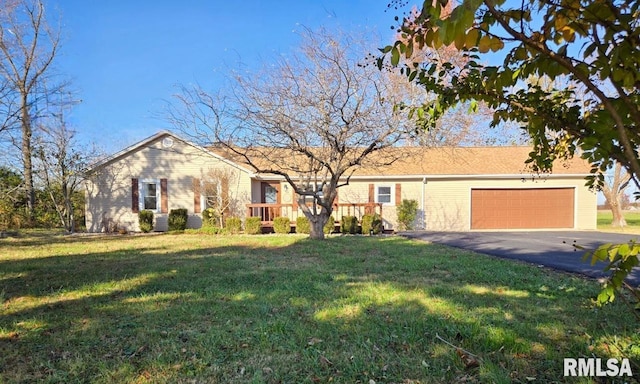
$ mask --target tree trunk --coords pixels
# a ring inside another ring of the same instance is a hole
[[[324,226],[326,223],[328,218],[325,213],[321,213],[314,217],[310,218],[310,239],[321,240],[325,239],[324,232]]]
[[[21,149],[23,160],[24,172],[25,194],[27,206],[27,217],[30,225],[33,224],[35,218],[34,216],[35,194],[33,182],[32,148],[32,139],[31,118],[28,105],[27,95],[23,94],[21,109],[22,127],[22,142]]]
[[[625,227],[627,224],[623,213],[622,198],[629,183],[631,176],[626,169],[623,168],[621,164],[617,162],[613,170],[613,174],[610,181],[604,183],[602,187],[602,192],[613,214],[612,227]]]
[[[619,201],[617,201],[612,204],[611,205],[611,210],[613,215],[612,226],[615,227],[623,227],[627,226],[627,222],[626,222],[622,208],[622,207]]]
[[[314,221],[316,222],[311,222],[310,238],[316,240],[322,240],[325,238],[322,223],[319,221]]]

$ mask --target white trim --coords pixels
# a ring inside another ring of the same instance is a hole
[[[468,225],[467,230],[475,230],[471,228],[472,226],[472,190],[514,190],[537,189],[573,189],[574,208],[573,227],[569,228],[536,228],[516,229],[519,230],[551,230],[574,229],[578,229],[578,199],[577,186],[573,185],[555,185],[533,186],[524,186],[513,187],[507,186],[475,186],[469,187],[468,200],[469,213],[468,218]],[[495,229],[496,231],[510,230],[508,227],[503,229]],[[492,229],[480,229],[479,231],[491,231]]]
[[[422,181],[425,177],[429,180],[447,180],[470,179],[477,179],[481,180],[490,179],[514,179],[523,180],[526,182],[531,181],[534,177],[534,181],[548,179],[577,178],[585,178],[591,174],[543,174],[539,175],[527,174],[466,174],[452,174],[434,175],[424,174],[422,175],[380,175],[358,176],[354,175],[350,177],[350,180],[357,181],[377,180]],[[255,176],[258,180],[269,181],[281,181],[286,179],[280,175],[259,174]],[[299,176],[292,176],[292,179],[296,179]],[[346,177],[339,180],[345,182]]]
[[[140,211],[145,210],[149,210],[155,213],[160,212],[161,200],[161,184],[160,179],[140,179],[138,182],[138,191],[139,209]],[[144,199],[145,195],[145,191],[143,187],[146,184],[156,184],[156,209],[149,209],[145,208],[145,203]]]
[[[423,174],[421,175],[391,175],[351,176],[350,180],[411,180],[422,181],[425,177],[429,180],[438,179],[524,179],[524,181],[529,181],[533,178],[536,180],[550,178],[550,179],[565,178],[583,178],[591,174],[542,174],[538,175],[528,174],[441,174],[434,175],[430,174]]]

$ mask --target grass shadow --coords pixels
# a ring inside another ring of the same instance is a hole
[[[142,381],[160,382],[201,381],[224,382],[366,382],[370,380],[388,382],[512,382],[534,377],[542,381],[557,380],[561,373],[562,356],[578,356],[594,352],[616,354],[600,350],[610,336],[638,343],[637,328],[613,307],[596,310],[588,306],[588,296],[598,291],[593,282],[444,247],[395,238],[336,237],[320,242],[294,236],[216,237],[164,236],[118,241],[91,239],[69,246],[63,242],[23,260],[18,254],[35,251],[36,245],[28,245],[0,260],[0,281],[5,297],[0,322],[0,377],[9,382],[44,380],[74,382],[87,380],[103,382]],[[480,367],[468,369],[453,348],[435,339],[436,334],[484,358]]]

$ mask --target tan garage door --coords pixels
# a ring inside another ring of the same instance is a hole
[[[530,189],[471,189],[471,229],[513,229],[556,228],[574,228],[574,188],[532,188]]]

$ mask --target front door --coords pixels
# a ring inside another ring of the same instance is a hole
[[[280,204],[280,197],[279,190],[280,184],[276,183],[262,182],[261,186],[262,194],[262,203],[267,204]],[[279,216],[280,207],[265,207],[262,211],[262,221],[272,221],[275,217]]]

